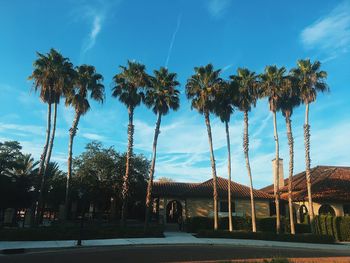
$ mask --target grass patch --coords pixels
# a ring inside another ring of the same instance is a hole
[[[55,225],[55,226],[28,228],[6,228],[0,229],[0,241],[37,241],[60,240],[77,240],[80,232],[79,225]],[[131,227],[121,228],[120,226],[112,225],[88,225],[83,228],[82,239],[97,239],[120,238],[132,238],[155,237],[164,237],[163,232],[163,227],[159,226],[153,226],[145,231],[143,227]]]
[[[275,241],[295,242],[312,243],[331,244],[335,243],[334,237],[325,235],[305,234],[298,234],[294,235],[288,234],[280,234],[278,235],[274,233],[266,232],[256,232],[256,233],[244,231],[236,231],[232,232],[220,230],[216,231],[212,230],[203,230],[198,232],[197,237],[202,238],[221,238],[244,239],[260,240]]]

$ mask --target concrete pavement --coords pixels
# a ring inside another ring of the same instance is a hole
[[[192,234],[181,232],[164,232],[165,238],[134,238],[112,239],[107,239],[85,240],[82,242],[82,246],[86,247],[107,246],[122,246],[145,245],[217,245],[240,246],[270,247],[291,248],[305,248],[323,250],[350,251],[350,244],[318,244],[302,243],[284,242],[274,241],[254,240],[234,239],[212,238],[195,238]],[[0,250],[21,249],[35,249],[58,248],[76,247],[76,241],[72,240],[64,240],[62,241],[0,241]]]

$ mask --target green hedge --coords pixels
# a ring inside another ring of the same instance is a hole
[[[234,231],[232,232],[220,230],[216,231],[212,230],[202,230],[198,232],[197,237],[208,238],[221,238],[244,239],[264,240],[273,241],[297,242],[312,243],[317,243],[330,244],[335,242],[335,239],[331,236],[324,235],[306,234],[298,234],[294,235],[288,234],[277,234],[269,232],[256,232],[256,233],[244,231]]]
[[[50,240],[76,240],[79,236],[79,226],[63,226],[55,225],[57,226],[26,228],[6,228],[0,229],[0,241],[27,241]],[[143,227],[131,227],[123,228],[114,225],[104,226],[97,225],[92,227],[91,225],[83,228],[83,239],[96,239],[119,238],[159,237],[163,237],[163,227],[153,226],[146,231],[145,232]]]
[[[350,216],[340,217],[325,215],[315,216],[313,223],[313,230],[315,234],[329,235],[340,241],[350,241]]]
[[[192,218],[188,218],[185,223],[186,229],[187,232],[196,233],[201,230],[209,230],[213,229],[213,219],[205,217],[194,217]],[[276,217],[267,217],[265,218],[257,218],[256,222],[258,231],[265,232],[276,232]],[[238,230],[251,231],[251,217],[239,217],[233,216],[233,229]],[[296,224],[296,233],[311,233],[310,225],[302,224]],[[281,231],[284,233],[290,233],[290,226],[288,218],[281,218]],[[219,230],[228,230],[228,217],[224,217],[219,219]]]

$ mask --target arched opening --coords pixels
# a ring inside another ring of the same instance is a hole
[[[302,205],[299,209],[300,223],[308,223],[308,210],[306,206],[304,205]]]
[[[177,223],[179,222],[179,218],[182,217],[182,206],[180,202],[176,200],[174,200],[169,202],[166,208],[166,222],[169,223]]]
[[[323,204],[319,209],[318,214],[321,215],[328,215],[335,216],[335,212],[333,208],[328,204]]]

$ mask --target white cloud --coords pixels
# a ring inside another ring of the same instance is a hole
[[[225,12],[225,11],[229,6],[231,2],[231,0],[208,0],[207,5],[207,9],[210,15],[215,18],[220,18]]]
[[[93,15],[92,16],[92,23],[90,31],[88,36],[84,44],[83,45],[81,53],[82,53],[82,56],[88,51],[93,48],[96,42],[97,37],[101,30],[104,17],[102,14],[95,14]]]
[[[167,69],[169,61],[172,51],[173,47],[176,37],[178,31],[180,27],[182,18],[182,17],[181,13],[178,17],[177,22],[177,24],[172,36],[172,37],[169,47],[168,54],[166,59],[165,66]]]
[[[105,137],[98,134],[92,133],[82,133],[81,136],[87,139],[91,140],[104,141],[105,139]]]
[[[344,2],[335,7],[329,14],[319,19],[312,24],[306,27],[301,33],[300,37],[301,41],[305,48],[310,49],[316,49],[328,57],[324,60],[329,60],[334,58],[341,54],[349,51],[350,39],[350,1],[344,1]]]

